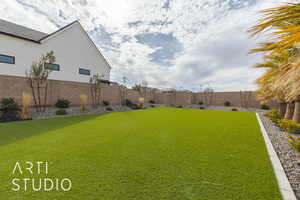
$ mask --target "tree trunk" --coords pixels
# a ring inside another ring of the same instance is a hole
[[[287,103],[286,111],[284,117],[285,120],[292,120],[294,112],[294,108],[295,106],[294,102],[291,102]]]
[[[45,92],[44,97],[43,110],[42,112],[45,112],[46,110],[47,100],[48,88],[48,84],[46,81],[45,86]]]
[[[287,104],[285,103],[280,103],[279,106],[279,115],[283,118],[285,115]]]
[[[295,101],[295,106],[293,118],[293,121],[297,123],[300,123],[300,96],[298,96]]]

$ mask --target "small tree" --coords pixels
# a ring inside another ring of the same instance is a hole
[[[45,55],[42,56],[38,62],[33,62],[29,71],[26,71],[26,75],[28,80],[29,85],[32,91],[32,94],[35,106],[37,112],[44,112],[46,108],[47,101],[48,87],[48,77],[51,71],[45,67],[46,62],[47,63],[52,64],[54,63],[56,59],[53,50]]]
[[[134,90],[138,91],[138,92],[140,96],[138,100],[139,102],[140,107],[142,108],[144,105],[145,98],[147,94],[147,87],[148,83],[146,81],[142,81],[142,84],[136,84],[131,88]]]
[[[214,96],[214,91],[213,89],[208,87],[209,88],[204,89],[203,94],[204,99],[204,103],[208,106],[212,105],[213,104]]]
[[[122,105],[126,105],[127,93],[127,89],[126,84],[128,79],[126,79],[128,78],[124,76],[123,79],[123,85],[121,85],[119,86],[120,100],[120,104]]]
[[[127,87],[125,85],[121,85],[119,86],[120,98],[120,104],[122,105],[126,105],[127,93]]]
[[[96,106],[100,105],[101,101],[101,91],[102,79],[100,79],[104,76],[103,75],[99,75],[98,73],[89,79],[91,80],[89,81],[91,85],[90,88],[92,100],[92,104],[94,107],[98,107]]]

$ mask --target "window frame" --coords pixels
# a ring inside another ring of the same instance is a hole
[[[15,56],[6,55],[4,54],[0,54],[0,56],[8,57],[13,59],[13,62],[7,62],[1,61],[1,60],[0,58],[0,63],[9,64],[15,64]]]
[[[91,70],[89,69],[84,68],[80,67],[78,72],[79,72],[80,75],[84,75],[89,76],[91,75]],[[88,74],[86,73],[81,73],[82,70],[87,72],[88,70]]]
[[[52,71],[60,71],[60,64],[54,63],[48,63],[46,62],[44,63],[45,69]],[[50,69],[46,68],[46,65],[53,65],[58,66],[58,70],[54,69]]]

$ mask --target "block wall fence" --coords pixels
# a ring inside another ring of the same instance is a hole
[[[57,99],[67,99],[72,102],[71,106],[78,106],[80,103],[80,95],[84,94],[88,96],[88,103],[91,104],[90,85],[87,83],[83,83],[66,81],[50,80],[49,79],[47,105],[54,105]],[[148,91],[145,97],[145,102],[149,102],[150,99],[160,104],[185,105],[196,104],[200,101],[205,102],[205,96],[201,93],[190,93],[186,92],[168,93]],[[7,97],[14,97],[20,105],[22,102],[22,96],[23,92],[31,93],[31,89],[28,84],[28,80],[25,78],[12,76],[0,75],[0,99]],[[215,92],[213,95],[212,105],[224,105],[224,101],[228,101],[234,106],[241,107],[241,97],[240,92]],[[112,104],[121,104],[121,91],[119,86],[115,85],[103,85],[101,92],[101,100],[109,101]],[[127,89],[127,99],[131,100],[132,102],[137,103],[140,96],[138,92],[131,89]],[[256,98],[253,92],[248,97],[249,107],[259,108],[260,102]],[[271,106],[277,106],[273,102]]]

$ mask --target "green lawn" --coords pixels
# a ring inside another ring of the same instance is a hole
[[[264,144],[256,118],[255,113],[246,113],[222,111],[211,111],[187,109],[158,108],[154,109],[123,112],[100,115],[82,116],[8,123],[0,123],[0,199],[40,200],[44,199],[81,200],[110,200],[114,199],[159,200],[227,200],[231,199],[244,200],[272,200],[281,199],[277,184]],[[12,178],[28,178],[38,180],[45,177],[62,179],[66,177],[72,179],[72,188],[70,192],[56,191],[44,191],[34,192],[31,185],[29,191],[12,191]],[[12,173],[15,163],[27,161],[50,161],[48,174],[42,173],[38,175],[35,167],[34,176],[24,170],[22,175]]]

